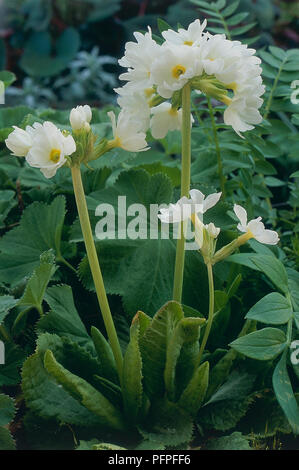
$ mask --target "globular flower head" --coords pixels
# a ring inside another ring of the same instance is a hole
[[[149,149],[147,145],[145,133],[140,130],[139,124],[136,120],[132,119],[131,115],[126,113],[124,109],[119,113],[117,121],[114,112],[108,112],[108,115],[111,120],[112,124],[113,135],[114,139],[110,143],[110,148],[118,147],[122,148],[127,151],[136,152],[145,151]]]
[[[78,107],[72,109],[70,115],[70,122],[73,130],[76,131],[85,129],[87,131],[91,130],[90,129],[90,124],[92,117],[92,112],[90,106],[87,105],[83,106],[76,106]]]
[[[279,239],[278,235],[276,231],[269,230],[265,228],[264,224],[260,221],[263,219],[259,217],[248,222],[247,219],[247,212],[242,206],[235,204],[234,207],[234,211],[236,215],[240,222],[237,227],[239,231],[243,232],[248,234],[248,239],[254,238],[261,243],[269,244],[271,245],[275,245],[278,243]]]
[[[12,155],[20,157],[25,157],[28,153],[32,145],[32,135],[33,129],[31,126],[27,126],[25,131],[17,126],[13,126],[14,131],[10,133],[8,137],[5,141],[5,143],[8,148],[12,153]]]
[[[72,154],[76,151],[76,145],[72,135],[65,136],[52,122],[44,122],[43,124],[35,128],[32,145],[26,157],[26,161],[33,167],[39,168],[46,178],[52,178],[56,173],[57,169],[64,165],[67,161],[66,157]]]

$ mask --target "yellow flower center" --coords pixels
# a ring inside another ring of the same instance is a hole
[[[61,150],[57,149],[52,149],[50,153],[50,159],[52,162],[57,163],[59,161],[61,153]]]
[[[171,107],[168,112],[169,112],[170,115],[174,117],[177,116],[178,112],[179,111],[175,108]]]
[[[146,88],[144,91],[146,97],[149,98],[154,94],[155,90],[152,88]]]
[[[185,40],[184,45],[191,46],[193,45],[193,41],[186,41]]]
[[[182,65],[179,64],[174,67],[173,66],[172,72],[172,76],[177,79],[183,74],[186,72],[186,68]]]
[[[216,60],[214,58],[209,58],[208,60],[212,61]]]
[[[235,93],[237,89],[237,83],[235,82],[231,82],[233,83],[229,83],[227,86],[227,88],[233,90]]]

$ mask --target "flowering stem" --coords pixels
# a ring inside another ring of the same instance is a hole
[[[207,98],[209,111],[211,119],[215,145],[217,158],[218,169],[218,173],[222,195],[225,196],[225,177],[223,172],[223,168],[220,148],[216,125],[213,108],[211,104],[211,100],[208,96]]]
[[[81,175],[80,166],[73,166],[71,169],[75,196],[80,222],[86,248],[88,258],[97,295],[105,326],[118,370],[119,376],[121,379],[123,358],[109,305],[105,289],[102,275],[96,250],[93,238],[90,222]]]
[[[201,344],[197,363],[199,365],[210,333],[213,321],[214,311],[214,288],[213,271],[212,264],[209,262],[207,265],[208,276],[209,288],[209,309],[208,320],[203,339]]]
[[[188,196],[190,188],[191,160],[191,120],[190,116],[191,112],[191,92],[190,85],[186,84],[182,91],[182,151],[181,174],[181,197]],[[182,296],[183,278],[184,272],[185,250],[184,223],[182,221],[180,235],[177,241],[175,268],[173,294],[173,299],[181,303]]]

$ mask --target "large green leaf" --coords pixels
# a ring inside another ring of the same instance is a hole
[[[2,394],[0,394],[0,426],[6,425],[10,423],[13,419],[16,411],[13,399],[6,395]]]
[[[1,427],[0,428],[0,450],[15,450],[16,448],[15,442],[12,437],[8,429]]]
[[[198,356],[199,348],[200,327],[205,323],[205,319],[188,317],[180,320],[177,325],[172,335],[169,339],[167,346],[166,365],[165,364],[164,378],[166,390],[169,399],[175,401],[176,384],[177,382],[184,387],[185,383],[188,382],[193,373],[197,356]],[[184,356],[186,353],[186,349],[195,349],[195,354],[189,354],[189,358],[185,358],[184,364],[185,380],[181,376],[177,377],[176,373],[178,362],[184,346],[185,346]]]
[[[272,256],[263,255],[261,256],[255,256],[250,258],[256,266],[257,266],[259,270],[266,274],[266,275],[274,284],[279,289],[284,293],[288,293],[288,283],[287,274],[283,264],[276,258]]]
[[[57,256],[61,255],[61,236],[65,213],[65,197],[59,196],[48,206],[42,203],[35,202],[25,210],[21,219],[19,227],[16,228],[7,233],[0,241],[0,281],[14,286],[26,276],[31,273],[39,263],[40,255],[44,252],[50,249],[54,249]]]
[[[122,387],[125,411],[127,415],[128,419],[135,421],[140,413],[144,400],[143,394],[142,375],[142,360],[139,345],[139,340],[140,328],[138,320],[133,322],[130,331],[130,342],[124,356],[123,370]]]
[[[170,340],[176,326],[183,317],[183,312],[181,307],[177,302],[171,301],[162,307],[155,315],[150,326],[146,330],[143,336],[140,340],[140,347],[143,364],[143,370],[145,390],[149,397],[162,396],[165,390],[164,381],[164,371],[166,363],[167,349]]]
[[[208,386],[209,378],[209,362],[205,362],[199,366],[194,373],[189,383],[183,392],[180,398],[178,403],[183,409],[187,411],[193,416],[195,416],[200,408],[204,400]]]
[[[284,324],[288,322],[292,316],[292,308],[290,304],[286,298],[278,293],[274,292],[269,294],[264,297],[253,306],[247,314],[246,318],[253,320],[257,320],[266,324],[277,325]]]
[[[235,432],[230,435],[210,440],[205,448],[208,450],[234,450],[245,451],[252,450],[249,443],[249,439],[243,435],[239,432]]]
[[[102,376],[117,384],[119,381],[116,365],[113,353],[110,345],[99,330],[95,327],[91,327],[91,334],[92,338],[101,366],[101,370]]]
[[[248,335],[240,337],[231,343],[230,346],[240,353],[241,353],[250,358],[264,361],[265,360],[272,360],[282,353],[286,346],[286,336],[282,331],[276,328],[271,328],[269,327],[253,332]]]
[[[94,349],[90,338],[75,306],[71,287],[66,285],[57,285],[47,289],[45,296],[45,300],[49,304],[51,311],[42,317],[37,324],[37,330],[45,332],[54,333],[61,336],[66,336],[79,344]]]
[[[275,369],[273,376],[273,386],[275,393],[276,397],[288,420],[291,426],[294,433],[299,435],[299,409],[292,387],[288,373],[287,368],[287,349],[282,356]]]
[[[55,419],[57,422],[77,425],[92,426],[99,424],[97,417],[83,406],[58,384],[55,380],[45,369],[43,363],[43,356],[37,352],[28,358],[23,366],[22,377],[22,388],[27,407],[32,410],[39,416],[49,419]]]
[[[2,295],[4,296],[0,296],[0,324],[2,323],[4,319],[11,309],[15,307],[18,302],[18,300],[13,297],[9,295]]]
[[[44,365],[47,370],[64,388],[68,392],[86,408],[97,416],[102,425],[118,430],[124,430],[124,425],[120,411],[99,392],[96,389],[83,379],[71,373],[58,363],[54,357],[52,352],[49,349],[44,356]]]
[[[163,444],[171,447],[190,442],[192,437],[193,429],[192,421],[189,415],[187,414],[177,405],[162,399],[161,401],[155,402],[147,417],[146,421],[140,430],[140,431],[144,438],[153,443]]]

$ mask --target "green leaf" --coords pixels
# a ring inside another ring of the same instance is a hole
[[[20,382],[20,369],[26,357],[26,355],[20,347],[15,344],[11,342],[5,342],[5,364],[0,364],[0,386],[7,385],[7,386],[16,385]]]
[[[16,446],[14,441],[8,429],[0,427],[0,450],[16,450]]]
[[[44,297],[45,292],[49,282],[55,271],[55,258],[51,250],[44,253],[40,256],[40,264],[34,271],[28,282],[24,293],[17,306],[28,308],[36,308],[40,312],[42,312],[42,304]]]
[[[17,204],[17,200],[15,199],[15,195],[16,195],[15,191],[7,190],[1,190],[0,193],[0,227],[2,226],[7,216],[13,207],[14,208]]]
[[[241,373],[234,371],[229,375],[227,379],[216,392],[212,396],[209,401],[204,404],[199,411],[198,418],[198,423],[206,429],[215,429],[221,431],[226,431],[235,427],[243,416],[246,414],[253,400],[252,393],[255,378],[256,377],[247,373]]]
[[[299,434],[299,410],[298,406],[292,387],[288,373],[287,368],[287,349],[282,356],[276,367],[274,371],[273,378],[273,386],[275,393],[276,397],[288,420],[295,434]]]
[[[183,317],[183,312],[181,307],[176,301],[171,301],[162,307],[155,315],[150,326],[148,327],[140,341],[140,348],[142,357],[143,365],[144,384],[146,393],[150,398],[154,396],[162,396],[165,390],[164,381],[164,371],[166,362],[167,346],[177,324]]]
[[[49,206],[36,202],[30,205],[24,212],[18,227],[6,233],[0,241],[0,281],[14,286],[26,276],[34,270],[39,263],[40,257],[42,253],[51,249],[55,250],[57,256],[60,255],[61,236],[65,213],[65,198],[59,195]]]
[[[210,440],[205,449],[210,450],[252,450],[249,443],[249,439],[243,435],[239,432],[235,432],[230,435]]]
[[[152,442],[168,446],[176,446],[183,443],[188,443],[191,441],[193,430],[193,425],[190,417],[180,408],[175,404],[162,399],[161,401],[156,402],[150,410],[145,424],[139,430],[144,438]]]
[[[66,28],[56,41],[55,45],[56,52],[55,56],[52,52],[52,40],[50,34],[46,31],[37,31],[32,33],[28,41],[26,42],[24,51],[20,63],[21,68],[30,76],[41,77],[56,75],[65,69],[67,65],[74,57],[78,50],[80,43],[80,37],[78,32],[73,28]]]
[[[167,346],[166,363],[164,373],[164,378],[167,394],[170,400],[175,401],[176,384],[178,383],[183,387],[186,380],[186,378],[188,382],[193,373],[195,365],[195,361],[198,355],[199,349],[200,327],[205,323],[205,319],[188,317],[189,318],[182,318],[178,323],[171,337],[169,337]],[[184,346],[190,350],[195,348],[195,356],[193,353],[193,359],[189,353],[188,361],[184,360],[185,372],[184,382],[181,377],[176,377],[176,369],[178,365],[178,362]]]
[[[18,300],[13,297],[9,295],[3,295],[5,296],[0,296],[0,326],[6,316],[12,308],[14,308],[18,302]]]
[[[256,320],[265,324],[278,325],[284,324],[288,322],[292,316],[292,308],[290,304],[286,298],[278,293],[274,292],[267,295],[255,304],[246,315],[246,318],[253,320]]]
[[[166,30],[171,29],[172,29],[170,25],[165,21],[161,18],[157,18],[159,19],[157,20],[159,32],[161,33]]]
[[[91,335],[101,366],[102,375],[106,378],[113,382],[117,384],[119,381],[115,361],[111,347],[100,331],[92,325],[91,330]]]
[[[6,88],[10,86],[11,84],[15,82],[17,78],[16,78],[15,74],[9,71],[2,71],[4,70],[0,71],[0,81],[2,81],[4,83],[5,87]]]
[[[272,328],[268,327],[251,333],[245,336],[238,338],[229,345],[235,349],[235,350],[244,355],[253,359],[264,361],[273,359],[283,352],[286,346],[286,336],[282,331],[276,328]]]
[[[9,424],[13,419],[15,415],[16,411],[13,399],[6,395],[2,394],[0,394],[0,426],[3,426]]]
[[[117,430],[124,430],[124,424],[120,412],[99,392],[86,381],[68,371],[56,361],[51,351],[47,350],[44,356],[44,364],[46,369],[64,388],[67,391],[85,407],[97,416],[98,416],[103,426],[107,426]]]
[[[200,408],[204,400],[207,391],[209,380],[209,362],[205,362],[200,365],[194,373],[189,383],[183,392],[180,398],[178,403],[182,408],[188,412],[193,416],[195,416]]]
[[[82,426],[83,422],[86,427],[99,425],[98,417],[90,412],[75,399],[48,374],[43,365],[43,355],[38,352],[28,358],[24,364],[22,372],[22,388],[26,404],[28,408],[34,411],[34,413],[43,418],[53,419],[61,423],[67,423]]]
[[[276,258],[272,256],[259,256],[251,257],[252,262],[257,266],[259,270],[263,272],[274,284],[279,289],[286,294],[288,291],[288,283],[287,274],[283,264]]]
[[[128,418],[135,423],[141,410],[143,402],[142,367],[142,360],[139,345],[139,321],[134,321],[130,329],[130,342],[124,355],[123,372],[122,386],[125,411]]]
[[[52,310],[42,317],[37,324],[37,330],[44,332],[55,333],[60,336],[65,336],[76,342],[80,345],[85,346],[92,347],[92,343],[84,325],[80,318],[75,306],[71,287],[64,285],[57,285],[47,289],[45,296],[46,301]]]

